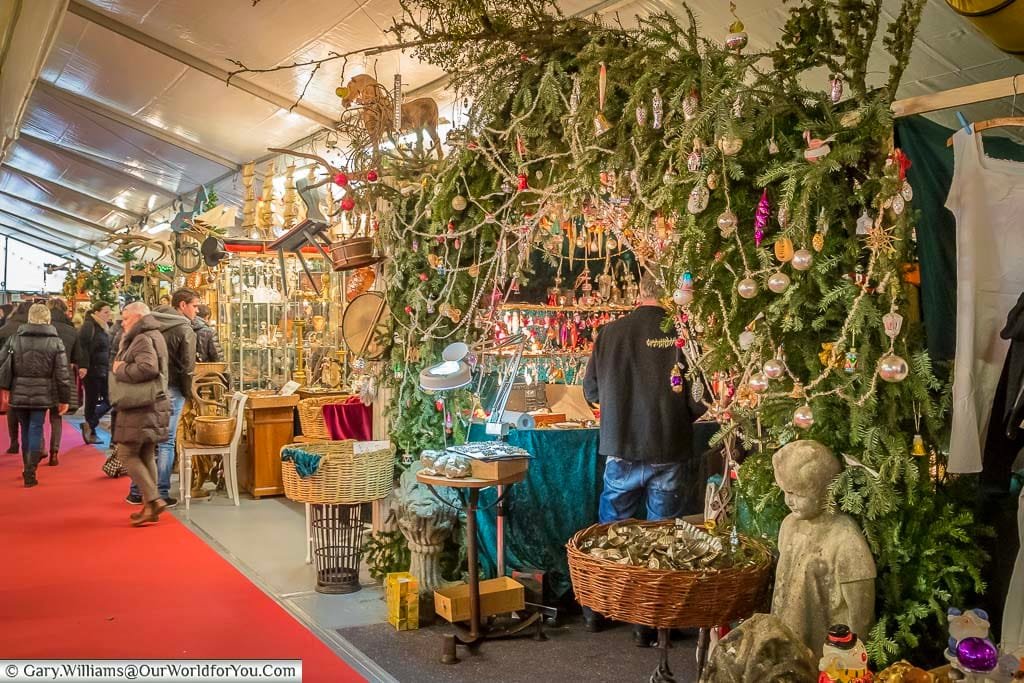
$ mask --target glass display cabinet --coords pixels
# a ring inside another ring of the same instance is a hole
[[[224,272],[218,280],[218,332],[234,387],[239,390],[264,389],[277,390],[290,379],[309,386],[340,386],[345,378],[344,355],[339,353],[343,276],[332,271],[329,264],[317,254],[304,254],[310,273],[305,272],[293,254],[285,257],[288,298],[284,296],[281,268],[275,253],[236,253],[222,267]]]

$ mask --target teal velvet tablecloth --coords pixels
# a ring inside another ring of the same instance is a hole
[[[598,429],[542,430],[511,431],[507,439],[510,444],[524,449],[534,456],[525,480],[511,486],[506,495],[505,538],[506,570],[530,568],[546,571],[546,590],[550,597],[561,598],[571,587],[564,545],[576,531],[597,522],[599,496],[602,489],[604,458],[598,455]],[[496,516],[493,506],[498,490],[491,488],[482,491],[480,497],[481,510],[477,514],[479,555],[481,566],[490,577],[496,574]],[[470,431],[469,441],[491,440],[481,424],[473,424]]]

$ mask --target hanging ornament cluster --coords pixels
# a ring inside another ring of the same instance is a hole
[[[894,383],[903,381],[909,375],[909,366],[906,360],[894,353],[894,343],[902,328],[903,316],[896,312],[894,300],[891,311],[883,316],[883,324],[885,333],[890,339],[889,351],[878,360],[878,375],[887,382]]]
[[[725,40],[726,47],[734,52],[739,53],[748,44],[748,37],[743,23],[735,14],[736,6],[734,2],[730,2],[730,12],[732,13],[734,20],[730,25]]]

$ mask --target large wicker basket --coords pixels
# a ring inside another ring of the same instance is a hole
[[[314,475],[304,478],[299,476],[292,461],[282,461],[282,475],[286,498],[299,502],[313,504],[359,504],[385,497],[392,491],[394,479],[394,446],[388,441],[359,442],[351,440],[312,443],[297,443],[287,445],[283,448],[295,448],[321,456],[320,467]]]
[[[609,560],[595,558],[579,549],[582,541],[589,536],[603,534],[610,524],[591,526],[576,533],[567,544],[568,560],[572,584],[579,603],[611,619],[657,628],[711,628],[750,616],[761,607],[766,597],[773,557],[768,548],[760,541],[740,536],[741,543],[761,558],[753,564],[734,568],[687,571],[671,570],[654,570],[643,567],[618,564]],[[641,523],[647,527],[673,525],[672,521]]]

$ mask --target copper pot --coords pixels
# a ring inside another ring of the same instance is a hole
[[[378,262],[382,259],[373,255],[374,249],[374,240],[369,237],[356,237],[333,242],[330,249],[334,271],[344,271],[364,267]]]

